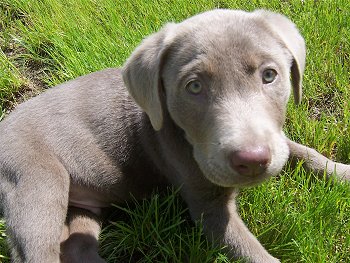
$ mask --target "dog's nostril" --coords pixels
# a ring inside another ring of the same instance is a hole
[[[230,164],[233,170],[242,175],[252,176],[256,176],[262,174],[266,169],[271,160],[271,156],[270,149],[266,146],[259,146],[255,147],[252,147],[237,151],[235,151],[230,154]]]

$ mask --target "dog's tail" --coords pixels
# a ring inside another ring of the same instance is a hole
[[[298,143],[292,141],[287,139],[290,151],[290,159],[295,162],[296,160],[300,160],[304,162],[303,165],[304,168],[309,171],[313,171],[315,173],[320,176],[326,175],[328,179],[332,176],[335,176],[345,181],[350,181],[350,165],[335,162],[327,158],[313,149]]]

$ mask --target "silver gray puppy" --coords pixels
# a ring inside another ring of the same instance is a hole
[[[337,169],[338,175],[348,180],[350,176],[350,166],[334,163],[313,150],[288,140],[282,132],[287,102],[291,91],[290,78],[291,74],[295,101],[299,103],[301,96],[301,83],[305,60],[304,42],[294,24],[284,16],[261,10],[250,13],[230,10],[214,10],[192,17],[179,24],[169,24],[143,41],[130,57],[122,69],[106,69],[62,84],[18,106],[0,125],[0,196],[14,262],[50,263],[57,262],[104,262],[97,252],[97,241],[103,209],[109,207],[111,203],[121,203],[130,199],[130,193],[137,198],[147,197],[155,187],[163,187],[169,184],[179,187],[194,220],[203,216],[205,232],[216,241],[226,246],[231,257],[244,257],[251,263],[280,262],[268,253],[242,222],[236,210],[235,198],[240,187],[253,185],[279,173],[289,157],[302,158],[309,169],[330,175]]]

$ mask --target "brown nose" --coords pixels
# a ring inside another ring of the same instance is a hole
[[[232,169],[241,175],[248,176],[256,176],[261,174],[266,171],[267,167],[271,160],[271,155],[269,147],[265,146],[256,146],[233,152],[230,155],[230,162]]]

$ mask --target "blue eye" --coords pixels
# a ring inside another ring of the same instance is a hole
[[[189,81],[186,85],[186,90],[192,94],[196,95],[201,93],[202,89],[202,85],[200,81],[196,80],[193,80]]]
[[[264,84],[272,83],[276,78],[277,76],[277,72],[273,69],[268,69],[264,70],[264,71],[262,75],[262,79]]]

